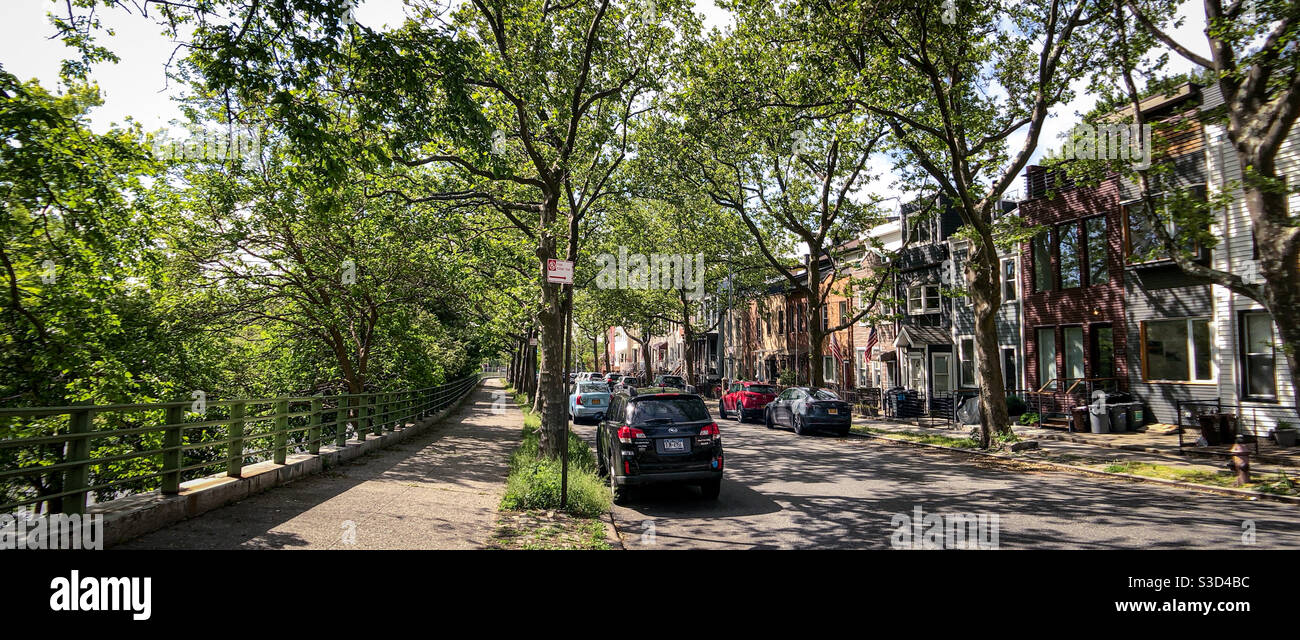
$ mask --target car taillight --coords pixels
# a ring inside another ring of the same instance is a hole
[[[631,444],[634,438],[647,438],[646,434],[640,429],[628,426],[621,426],[618,430],[617,434],[620,442],[624,444]]]
[[[577,405],[583,405],[582,395],[577,395],[575,401]]]
[[[720,438],[720,432],[717,424],[714,422],[702,428],[699,434],[702,437],[711,437],[715,439]]]

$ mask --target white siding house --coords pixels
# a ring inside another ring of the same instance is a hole
[[[1277,330],[1257,302],[1218,286],[1213,286],[1213,320],[1218,390],[1225,411],[1235,410],[1240,401],[1244,431],[1263,435],[1269,433],[1280,419],[1296,423],[1292,376],[1276,340]],[[1239,274],[1249,273],[1254,264],[1251,222],[1242,192],[1238,188],[1215,224],[1214,233],[1222,240],[1214,249],[1212,259],[1215,268]],[[1214,193],[1241,179],[1241,167],[1222,124],[1207,124],[1205,128],[1209,191]],[[1278,167],[1294,183],[1300,170],[1300,129],[1293,129],[1279,154]],[[1223,99],[1216,84],[1203,89],[1203,110],[1222,106]],[[1290,205],[1293,210],[1300,205],[1300,198],[1293,194]]]

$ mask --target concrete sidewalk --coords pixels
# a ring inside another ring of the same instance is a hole
[[[1228,458],[1222,456],[1180,455],[1177,435],[1159,435],[1141,432],[1117,434],[1084,434],[1016,425],[1012,429],[1021,439],[1038,441],[1040,450],[1051,455],[1071,455],[1081,459],[1147,463],[1185,469],[1212,472],[1224,471]],[[890,432],[935,435],[963,438],[969,434],[969,428],[959,425],[951,426],[921,426],[894,421],[854,416],[854,426],[864,426]],[[1266,463],[1252,457],[1251,468],[1253,476],[1274,475],[1282,471],[1293,477],[1300,476],[1300,470],[1293,466]]]
[[[509,455],[518,444],[524,418],[513,402],[506,401],[504,414],[493,414],[492,401],[504,393],[501,379],[488,379],[474,391],[457,412],[413,438],[317,474],[152,533],[116,547],[128,549],[482,549],[493,532],[499,502],[504,491]]]

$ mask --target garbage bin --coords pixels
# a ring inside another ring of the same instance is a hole
[[[1108,433],[1110,425],[1109,406],[1102,402],[1096,402],[1088,407],[1090,418],[1091,432],[1097,434]]]
[[[1237,430],[1237,415],[1229,413],[1220,413],[1219,418],[1220,442],[1229,443],[1236,442]]]
[[[1073,431],[1081,433],[1089,431],[1088,406],[1079,406],[1073,408]]]
[[[1198,416],[1198,422],[1201,433],[1201,437],[1206,441],[1206,444],[1212,446],[1220,444],[1219,419],[1219,414],[1203,414]]]
[[[1127,403],[1108,404],[1108,415],[1110,422],[1110,430],[1114,433],[1122,433],[1127,431],[1128,417],[1129,408]]]
[[[1130,430],[1135,431],[1140,427],[1144,426],[1144,410],[1141,402],[1128,402],[1129,416],[1129,426]]]

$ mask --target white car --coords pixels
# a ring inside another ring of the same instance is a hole
[[[607,384],[602,381],[588,380],[590,381],[578,381],[576,391],[569,396],[569,415],[575,424],[587,418],[594,423],[599,421],[609,406],[610,392]]]

